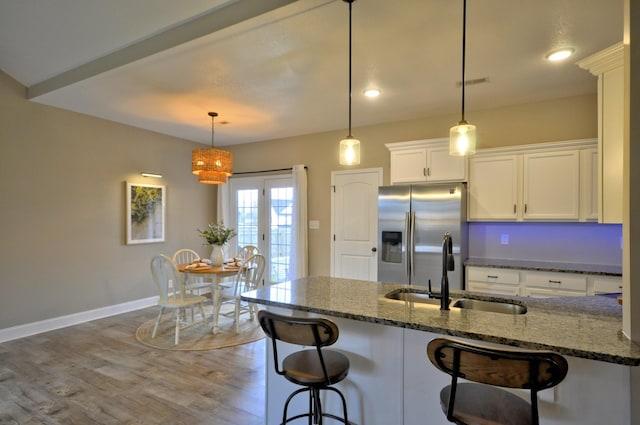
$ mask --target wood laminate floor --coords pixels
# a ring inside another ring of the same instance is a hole
[[[265,340],[239,346],[207,351],[166,351],[149,348],[135,341],[135,331],[140,324],[155,317],[158,310],[153,307],[0,344],[0,425],[13,424],[175,424],[264,425],[264,368]]]

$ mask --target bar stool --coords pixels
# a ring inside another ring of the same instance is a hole
[[[328,417],[348,425],[347,409],[345,397],[339,390],[331,386],[341,381],[347,376],[350,364],[348,358],[343,354],[333,350],[321,349],[335,343],[339,335],[338,327],[332,321],[322,318],[300,318],[279,315],[262,309],[258,314],[258,320],[263,330],[272,341],[275,371],[291,382],[303,387],[291,393],[284,404],[282,425],[300,418],[306,417],[315,424],[322,424],[322,417]],[[343,418],[322,411],[320,390],[327,390],[337,393],[340,397],[343,409]],[[304,392],[309,392],[309,412],[287,418],[287,412],[290,401],[297,395]],[[277,340],[303,346],[312,346],[316,348],[295,352],[285,357],[279,365],[277,345]]]
[[[427,344],[427,354],[430,361],[439,369],[452,377],[451,384],[442,389],[440,396],[441,407],[450,422],[463,425],[539,425],[538,402],[537,393],[541,390],[556,386],[565,378],[568,368],[567,360],[559,354],[549,351],[519,350],[484,346],[446,338],[436,338]],[[494,386],[530,390],[530,403],[512,393]],[[478,383],[457,383],[458,378]]]

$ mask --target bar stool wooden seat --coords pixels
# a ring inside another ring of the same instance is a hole
[[[452,377],[451,384],[442,389],[440,396],[441,407],[450,422],[462,425],[539,425],[538,402],[538,392],[559,384],[567,375],[568,367],[566,359],[559,354],[549,351],[510,349],[481,345],[445,338],[436,338],[427,344],[427,354],[430,361],[439,369]],[[496,387],[517,388],[530,390],[530,403],[513,393]],[[458,378],[473,382],[458,383]]]
[[[284,406],[282,424],[304,417],[308,418],[310,424],[312,419],[314,424],[322,424],[324,416],[349,425],[345,397],[339,390],[332,386],[346,378],[350,365],[349,360],[345,355],[334,350],[321,349],[335,343],[339,335],[338,327],[332,321],[322,318],[300,318],[279,315],[262,309],[258,314],[258,320],[263,330],[272,341],[275,371],[291,382],[303,387],[291,393],[287,399]],[[342,401],[343,413],[343,418],[322,411],[320,393],[323,389],[337,393]],[[305,413],[288,418],[287,413],[290,401],[297,395],[304,392],[309,392],[309,411]],[[311,346],[315,348],[295,352],[287,356],[279,363],[277,347],[277,341],[281,341],[302,346]]]

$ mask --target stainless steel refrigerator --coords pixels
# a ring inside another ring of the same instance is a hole
[[[422,184],[383,186],[379,188],[378,213],[379,217],[378,234],[378,281],[393,282],[427,286],[430,279],[434,291],[439,292],[442,275],[443,259],[443,240],[445,232],[449,232],[453,240],[453,249],[455,269],[448,272],[450,289],[464,289],[464,262],[467,258],[468,246],[468,237],[466,217],[466,183],[439,183],[437,184]]]

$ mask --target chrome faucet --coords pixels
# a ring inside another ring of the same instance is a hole
[[[440,310],[449,310],[449,290],[448,271],[452,271],[455,269],[452,238],[449,232],[446,232],[443,237],[442,256],[442,274],[440,296],[441,294],[441,301]]]

